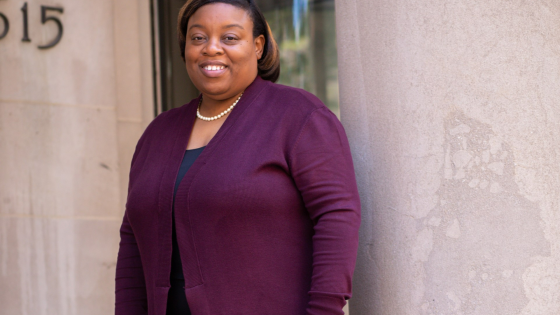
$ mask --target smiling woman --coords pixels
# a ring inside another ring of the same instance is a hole
[[[351,278],[355,264],[360,216],[360,205],[349,148],[344,130],[335,115],[317,98],[306,91],[273,83],[279,77],[279,60],[278,49],[262,13],[252,0],[189,0],[180,11],[178,29],[181,52],[190,79],[200,92],[199,96],[183,106],[160,114],[148,127],[139,141],[132,162],[126,211],[122,223],[116,282],[116,315],[135,314],[192,314],[296,315],[343,314],[342,308],[351,294]]]
[[[279,75],[278,48],[270,33],[264,18],[254,3],[243,1],[233,1],[229,3],[198,0],[188,2],[179,13],[178,32],[179,44],[189,77],[194,85],[202,94],[197,114],[199,118],[212,124],[195,123],[187,149],[205,146],[225,121],[217,119],[227,115],[240,98],[245,88],[250,85],[258,74],[264,79],[275,81]]]
[[[185,35],[183,56],[189,76],[194,84],[205,96],[202,101],[201,110],[208,112],[220,112],[221,107],[231,104],[254,79],[258,73],[258,61],[263,53],[264,41],[264,35],[253,36],[253,24],[249,15],[246,10],[224,3],[213,3],[196,10],[187,23],[181,21],[181,35]],[[185,23],[187,27],[185,34],[184,29]]]

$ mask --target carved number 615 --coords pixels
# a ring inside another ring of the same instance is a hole
[[[48,22],[48,21],[52,21],[57,24],[58,30],[57,36],[50,42],[44,45],[39,45],[38,48],[41,49],[45,49],[53,47],[59,43],[62,37],[63,33],[63,26],[61,22],[57,17],[51,16],[47,16],[47,11],[55,11],[63,14],[63,8],[59,7],[41,6],[41,23],[44,24]],[[21,9],[23,16],[23,33],[22,42],[31,42],[31,39],[29,38],[28,21],[28,5],[26,1]],[[4,38],[8,33],[10,26],[9,22],[7,18],[4,14],[0,13],[0,21],[4,26],[3,30],[0,34],[0,39]]]

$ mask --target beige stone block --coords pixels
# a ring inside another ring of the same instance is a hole
[[[120,221],[22,218],[9,218],[0,216],[0,232],[2,245],[0,249],[0,303],[2,307],[2,314],[47,314],[70,315],[80,314],[103,315],[113,313],[115,265],[119,239],[118,232]]]
[[[0,41],[0,100],[22,100],[55,103],[114,107],[116,98],[115,83],[113,33],[113,1],[108,0],[90,1],[80,1],[64,0],[51,3],[35,0],[28,1],[30,43],[21,41],[22,32],[21,25],[22,14],[20,10],[23,1],[0,1],[0,10],[10,19],[11,25],[9,35]],[[43,45],[55,37],[58,31],[56,24],[52,21],[41,25],[40,6],[45,4],[64,7],[64,13],[49,11],[49,15],[58,16],[64,26],[64,34],[59,44],[52,48],[44,50],[37,49],[37,45]]]
[[[117,110],[117,116],[121,119],[141,121],[142,117],[142,71],[140,45],[139,20],[139,1],[135,0],[122,0],[120,1],[114,1],[114,31],[116,70],[117,96],[118,103]]]
[[[7,214],[49,216],[80,216],[113,217],[120,213],[119,204],[119,172],[115,112],[110,110],[88,109],[77,106],[51,106],[35,104],[2,102],[0,106],[0,170],[0,213]]]
[[[120,209],[124,210],[126,202],[131,161],[136,147],[136,145],[144,130],[143,124],[131,122],[118,122],[118,143],[119,161],[120,169],[119,167],[120,185]]]
[[[136,122],[145,120],[149,121],[153,118],[154,108],[152,52],[150,5],[149,1],[123,0],[114,2],[114,27],[115,65],[117,96],[117,117],[121,120],[132,121]]]

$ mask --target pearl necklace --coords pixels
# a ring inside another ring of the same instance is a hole
[[[240,99],[243,94],[242,92],[241,94],[235,102],[227,109],[221,113],[215,116],[211,117],[206,117],[201,115],[199,111],[202,101],[202,96],[201,98],[198,105],[197,110],[197,117],[202,120],[207,121],[212,121],[220,118],[224,116],[230,112],[236,105]]]

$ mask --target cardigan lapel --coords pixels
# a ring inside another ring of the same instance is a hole
[[[258,96],[263,90],[266,85],[266,81],[257,76],[255,80],[247,87],[242,97],[226,119],[224,123],[207,145],[185,175],[181,182],[176,195],[178,195],[188,190],[193,180],[206,163],[209,157],[214,156],[215,152],[219,151],[219,144],[227,135],[229,130],[235,127],[236,122],[251,105]],[[192,106],[187,113],[187,118],[189,126],[188,133],[182,145],[182,151],[177,153],[177,158],[181,160],[188,143],[188,139],[196,118],[196,106]],[[181,161],[178,161],[174,170],[177,174]],[[199,98],[193,100],[198,104]],[[192,102],[188,105],[191,106]]]
[[[177,119],[173,120],[174,124],[168,127],[173,131],[166,135],[174,138],[173,145],[169,148],[170,152],[168,158],[163,165],[164,170],[159,190],[158,217],[158,236],[159,252],[157,264],[158,268],[156,286],[161,287],[169,287],[170,283],[171,260],[172,250],[172,218],[173,196],[174,185],[183,157],[188,139],[192,129],[196,115],[196,105],[200,96],[177,110]]]
[[[224,123],[205,148],[197,160],[206,160],[205,156],[210,156],[219,145],[218,144],[227,134],[229,129],[233,127],[240,116],[242,116],[245,110],[247,110],[256,98],[262,91],[266,84],[264,80],[257,76],[255,80],[247,87],[238,103],[226,119]],[[195,160],[194,168],[197,169]],[[186,149],[186,142],[185,147]]]
[[[248,86],[239,102],[231,112],[222,126],[187,172],[179,185],[174,201],[173,192],[176,179],[196,117],[196,111],[201,95],[182,107],[177,114],[179,116],[174,125],[169,127],[173,130],[172,136],[176,139],[167,160],[159,191],[158,226],[159,230],[158,235],[159,253],[158,266],[158,276],[156,280],[156,286],[169,287],[169,277],[171,269],[172,243],[172,208],[175,201],[175,208],[185,212],[176,213],[176,224],[188,226],[177,226],[177,237],[181,239],[180,243],[184,245],[180,250],[181,257],[186,257],[187,253],[195,256],[183,261],[183,271],[185,278],[185,287],[190,288],[203,283],[197,256],[194,238],[190,233],[181,233],[186,229],[190,229],[191,223],[188,206],[188,192],[193,181],[207,162],[209,158],[213,156],[215,151],[219,151],[219,144],[227,134],[229,129],[234,127],[236,122],[243,113],[253,102],[266,86],[266,82],[257,76],[255,80]]]

